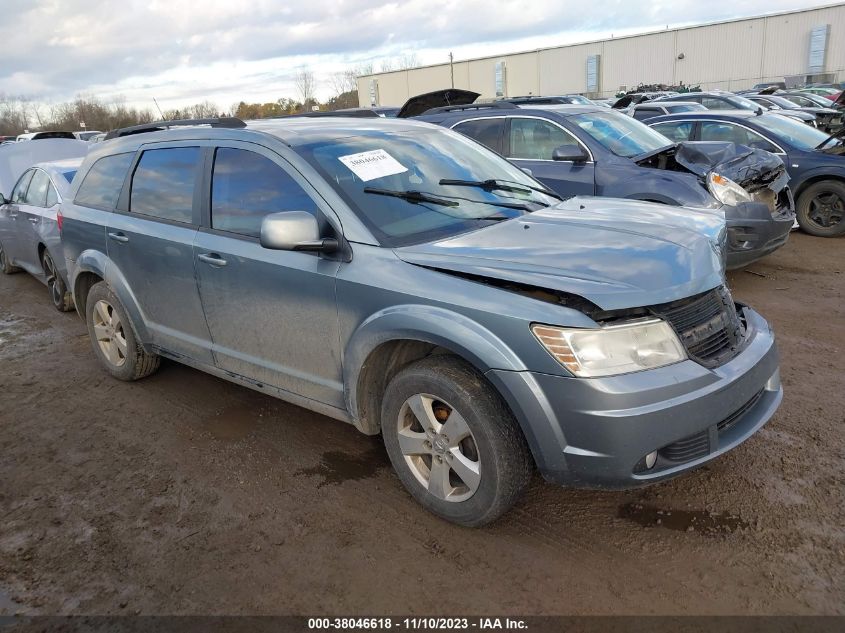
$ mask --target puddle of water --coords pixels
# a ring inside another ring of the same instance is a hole
[[[748,527],[747,523],[738,516],[727,513],[711,513],[706,511],[666,510],[637,503],[632,503],[619,507],[618,516],[635,522],[645,527],[662,527],[672,530],[688,532],[698,532],[710,534],[724,534]]]
[[[334,451],[323,453],[320,464],[314,467],[301,469],[295,472],[296,476],[319,476],[324,479],[318,484],[318,488],[328,485],[337,485],[346,481],[359,480],[376,476],[380,470],[389,467],[390,463],[382,445],[375,442],[363,452],[354,454]]]
[[[234,441],[244,438],[256,429],[264,411],[253,407],[234,406],[223,410],[205,421],[208,430],[215,438],[228,441]]]

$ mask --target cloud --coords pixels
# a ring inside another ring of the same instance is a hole
[[[280,5],[277,0],[254,0],[247,4],[226,0],[204,0],[201,4],[158,0],[125,0],[120,3],[98,0],[5,0],[0,34],[3,50],[0,60],[0,86],[3,92],[48,100],[63,100],[88,91],[104,95],[125,94],[130,102],[149,101],[153,95],[170,106],[211,98],[226,107],[241,94],[268,99],[295,95],[291,80],[299,66],[313,67],[318,76],[351,64],[414,51],[424,63],[445,59],[445,51],[454,50],[460,58],[501,50],[561,43],[658,26],[738,17],[737,2],[726,0],[658,0],[648,3],[612,0],[586,5],[580,0],[416,0],[386,3],[378,0],[318,0]],[[819,0],[748,0],[741,5],[742,16],[817,5]]]

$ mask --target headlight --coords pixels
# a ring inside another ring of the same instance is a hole
[[[710,172],[707,179],[709,189],[711,193],[717,200],[723,204],[733,206],[743,202],[751,201],[751,195],[736,183],[728,178],[714,172]]]
[[[674,330],[666,322],[658,319],[649,319],[624,324],[591,329],[565,328],[536,324],[530,329],[544,347],[554,358],[575,375],[581,377],[595,377],[621,374],[659,367],[682,361],[688,357]]]

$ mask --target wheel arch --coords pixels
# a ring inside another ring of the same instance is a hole
[[[88,293],[93,285],[103,280],[118,298],[127,312],[137,341],[146,351],[150,351],[151,340],[145,316],[127,281],[120,271],[109,259],[106,255],[98,251],[85,251],[78,257],[74,270],[72,282],[72,292],[77,311],[84,319]]]
[[[448,354],[458,356],[483,374],[491,369],[525,370],[523,363],[503,341],[481,325],[455,312],[430,306],[397,306],[375,314],[360,325],[351,338],[344,355],[344,389],[347,408],[357,429],[367,434],[378,434],[381,427],[381,401],[387,386],[393,376],[410,363],[434,354]]]
[[[813,185],[826,180],[833,180],[845,184],[845,169],[840,172],[827,172],[829,171],[811,173],[799,182],[793,189],[793,194],[796,201],[807,188]]]

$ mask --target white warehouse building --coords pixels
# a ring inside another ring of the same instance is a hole
[[[459,61],[358,77],[359,105],[399,106],[412,96],[453,86],[481,93],[480,100],[529,95],[583,94],[594,97],[609,97],[642,84],[700,85],[702,89],[741,90],[767,81],[785,81],[788,86],[817,82],[845,81],[845,2],[823,7],[699,25],[510,54]]]

